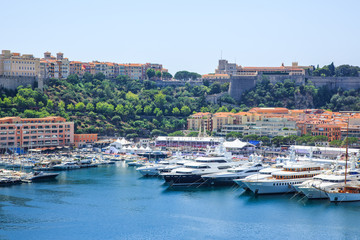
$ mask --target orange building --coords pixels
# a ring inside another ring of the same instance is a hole
[[[78,147],[82,145],[86,145],[87,144],[96,142],[98,139],[98,134],[74,134],[74,143],[76,147]]]
[[[330,142],[334,140],[340,140],[341,138],[341,127],[340,125],[330,124],[318,124],[320,125],[315,125],[311,131],[313,136],[323,135],[328,137],[328,141]]]
[[[70,145],[73,143],[74,135],[74,122],[66,122],[65,118],[53,116],[42,118],[29,118],[23,119],[19,117],[10,117],[0,118],[0,148],[15,148],[13,147],[29,148],[51,146],[59,146]]]

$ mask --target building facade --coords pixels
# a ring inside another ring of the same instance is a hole
[[[98,141],[98,134],[74,134],[74,143],[75,147],[77,147],[89,144],[96,143],[94,142]]]
[[[35,58],[33,55],[29,54],[12,53],[10,50],[2,50],[2,52],[0,55],[0,76],[13,77],[38,77],[39,72],[40,60],[39,58]]]
[[[74,122],[66,122],[66,119],[61,117],[50,117],[40,118],[29,118],[23,119],[19,117],[6,117],[0,119],[0,148],[4,149],[7,148],[31,148],[42,147],[59,146],[72,145],[74,140]]]

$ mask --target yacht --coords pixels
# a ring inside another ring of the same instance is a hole
[[[167,159],[160,161],[157,163],[150,163],[146,164],[143,166],[136,169],[139,172],[144,176],[159,176],[161,170],[166,168],[166,170],[173,169],[175,168],[177,162],[182,161],[184,160],[180,154],[181,153],[176,153],[176,155]]]
[[[59,174],[60,173],[47,173],[40,171],[35,171],[33,174],[29,175],[26,179],[33,182],[35,181],[52,180],[56,178]]]
[[[70,162],[66,162],[59,164],[53,166],[53,170],[68,170],[79,169],[80,167],[77,163],[76,161],[68,161]]]
[[[360,181],[350,181],[352,182],[343,185],[343,186],[331,188],[326,190],[326,194],[327,194],[331,202],[347,202],[360,201]]]
[[[203,175],[216,173],[239,165],[239,163],[231,161],[231,153],[227,152],[222,144],[217,146],[214,152],[209,152],[208,150],[207,156],[201,157],[196,158],[193,162],[185,163],[183,167],[177,168],[170,172],[161,174],[166,182],[172,186],[189,186],[202,185],[205,181]]]
[[[209,174],[204,175],[201,177],[205,180],[205,184],[210,185],[233,185],[234,183],[234,179],[243,179],[248,176],[253,175],[259,172],[259,170],[263,169],[264,168],[262,163],[248,163],[241,165],[241,166],[228,169],[225,171],[217,172],[219,173]]]
[[[311,199],[324,199],[329,197],[326,193],[326,190],[345,185],[345,173],[347,176],[347,181],[360,181],[360,169],[356,168],[356,164],[357,160],[354,155],[351,159],[350,169],[347,171],[339,167],[338,160],[331,171],[330,169],[328,172],[313,177],[313,179],[302,182],[304,183],[294,185],[295,190],[302,193],[308,198]]]
[[[246,180],[251,181],[256,181],[267,178],[271,177],[273,172],[281,171],[283,168],[283,164],[281,163],[277,164],[275,164],[270,167],[264,168],[262,168],[259,172],[248,176],[244,178],[240,178],[232,180],[239,186],[239,187],[247,189],[246,185],[242,182]]]
[[[288,164],[284,166],[283,170],[273,172],[270,177],[266,177],[262,179],[247,179],[242,181],[253,193],[258,194],[269,194],[288,193],[295,192],[294,184],[298,184],[310,179],[315,176],[323,172],[322,167],[318,164],[312,163],[306,162],[308,163],[294,163]]]

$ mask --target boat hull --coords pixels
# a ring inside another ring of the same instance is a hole
[[[289,193],[293,193],[297,190],[291,185],[296,183],[291,182],[275,182],[277,183],[271,182],[250,182],[244,181],[243,183],[255,194],[276,194]]]
[[[205,182],[201,175],[194,175],[196,174],[186,175],[168,174],[164,175],[163,176],[163,177],[166,183],[170,184],[172,186],[192,186],[201,185]]]
[[[312,187],[299,187],[299,192],[301,192],[309,199],[327,199],[328,197],[328,195],[323,191],[319,189]]]
[[[351,202],[360,201],[360,193],[327,193],[328,196],[331,202]]]

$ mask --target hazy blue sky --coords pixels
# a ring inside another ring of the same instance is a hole
[[[274,0],[232,1],[193,0],[169,1],[112,1],[70,0],[54,1],[18,0],[10,1],[0,0],[1,22],[0,49],[8,49],[16,52],[31,53],[38,57],[42,57],[44,51],[50,51],[54,54],[60,51],[71,60],[90,61],[94,60],[124,63],[132,62],[137,63],[161,63],[172,73],[181,70],[195,71],[202,74],[215,71],[221,51],[224,59],[245,66],[279,66],[283,62],[289,66],[293,60],[302,65],[324,65],[334,61],[335,65],[345,64],[360,65],[360,33],[359,29],[360,17],[360,1],[333,1],[329,0],[305,1],[278,1]]]

